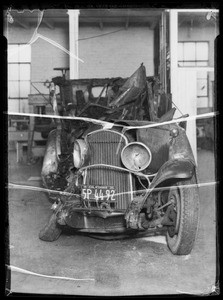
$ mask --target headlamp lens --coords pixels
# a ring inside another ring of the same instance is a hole
[[[141,171],[146,169],[149,165],[151,161],[152,155],[150,150],[147,146],[142,143],[138,142],[132,142],[125,146],[122,151],[121,156],[122,162],[126,168],[132,171]]]
[[[74,165],[76,168],[80,168],[83,164],[85,160],[85,157],[87,153],[87,145],[84,140],[80,139],[79,139],[75,141],[73,151],[73,159]]]

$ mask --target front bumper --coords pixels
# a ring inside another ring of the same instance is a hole
[[[124,217],[124,213],[114,212],[110,213],[102,211],[87,211],[67,209],[64,207],[57,215],[57,223],[61,225],[65,225],[82,232],[106,233],[121,233],[127,231],[126,222]]]

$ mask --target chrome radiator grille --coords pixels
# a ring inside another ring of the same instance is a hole
[[[117,132],[113,131],[104,130],[100,130],[92,133],[88,135],[87,140],[89,144],[90,148],[90,165],[99,164],[113,165],[111,166],[123,167],[121,160],[121,152],[123,148],[127,142],[124,137]],[[116,193],[122,193],[129,192],[131,193],[117,195],[116,197],[117,201],[112,206],[117,209],[122,210],[126,209],[131,199],[132,183],[132,179],[131,174],[125,171],[119,170],[113,168],[98,166],[87,169],[87,174],[85,178],[85,185],[111,186],[115,186]]]

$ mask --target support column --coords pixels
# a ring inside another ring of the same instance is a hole
[[[68,10],[69,20],[69,51],[78,57],[78,48],[79,28],[79,10]],[[79,69],[78,60],[73,57],[70,54],[69,61],[70,75],[70,79],[78,79],[79,77]]]
[[[169,17],[170,23],[170,27],[169,25],[170,31],[170,89],[172,96],[172,98],[173,102],[177,104],[177,79],[178,73],[177,75],[178,67],[178,61],[177,63],[178,57],[178,14],[177,10],[172,10],[171,8]]]
[[[174,117],[177,118],[184,114],[189,114],[189,116],[196,116],[197,112],[197,105],[196,76],[196,71],[190,71],[184,68],[179,68],[178,65],[178,11],[173,9],[174,10],[170,10],[170,73],[170,88],[172,96],[172,100],[175,105],[180,109],[176,111]],[[192,120],[188,120],[186,132],[196,161],[197,161],[197,148],[196,125],[196,119]]]

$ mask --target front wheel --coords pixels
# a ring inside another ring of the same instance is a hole
[[[199,210],[199,199],[197,183],[195,177],[193,177],[189,180],[178,182],[175,186],[171,188],[169,192],[168,201],[171,201],[172,203],[170,211],[171,213],[171,218],[174,219],[174,226],[168,226],[167,235],[167,244],[173,254],[178,255],[185,255],[190,254],[194,244],[196,236],[198,226]]]

